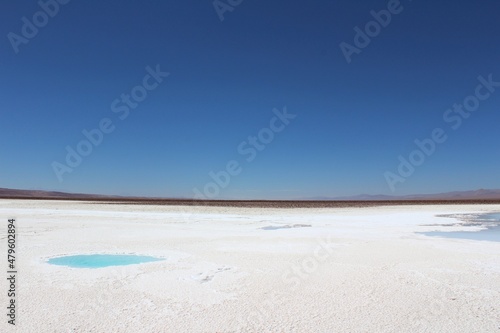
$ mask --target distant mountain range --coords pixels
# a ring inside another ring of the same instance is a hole
[[[373,195],[363,194],[354,196],[332,197],[313,197],[300,199],[306,201],[397,201],[448,200],[500,200],[500,189],[478,189],[480,190],[448,192],[433,194],[422,194],[398,196],[382,195]],[[123,196],[89,194],[36,190],[25,190],[0,188],[0,198],[39,199],[69,199],[90,200],[94,199],[99,200],[146,200],[150,199],[157,200],[180,200],[184,201],[187,199],[178,198],[174,199],[164,198],[159,198]],[[301,200],[292,200],[296,202]]]
[[[69,199],[76,198],[74,199],[97,198],[119,198],[119,196],[111,196],[90,194],[72,193],[51,191],[35,190],[22,190],[16,189],[0,188],[0,198],[52,198]]]
[[[336,197],[319,197],[308,199],[311,200],[324,200],[347,201],[384,201],[407,200],[500,200],[500,189],[478,189],[480,190],[462,191],[448,192],[433,194],[422,194],[398,196],[384,195],[372,195],[364,194],[352,196]]]

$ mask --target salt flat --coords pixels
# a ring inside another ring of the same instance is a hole
[[[434,224],[455,224],[457,220],[435,216],[443,214],[500,212],[500,205],[428,205],[349,208],[295,209],[134,205],[60,201],[0,200],[0,211],[3,219],[16,218],[18,234],[18,316],[15,330],[3,319],[0,328],[4,332],[280,332],[500,332],[500,242],[489,242],[429,237],[416,233],[437,230],[462,230],[462,226],[428,226]],[[92,253],[115,254],[133,253],[166,258],[162,261],[135,265],[92,269],[72,268],[47,264],[47,258],[69,254],[88,254]],[[7,253],[6,228],[1,228],[1,253]],[[1,278],[2,302],[6,304],[7,281]],[[5,258],[1,265],[8,266]]]

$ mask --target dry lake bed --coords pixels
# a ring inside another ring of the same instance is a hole
[[[500,212],[499,204],[463,205],[391,205],[367,207],[309,208],[210,207],[150,205],[75,201],[15,200],[0,200],[0,210],[4,223],[0,231],[0,264],[6,277],[0,284],[2,308],[4,313],[0,332],[307,332],[500,332],[500,240],[496,213]],[[9,219],[15,219],[15,297],[7,296],[11,284],[8,278]],[[8,323],[10,299],[15,301],[15,326]]]

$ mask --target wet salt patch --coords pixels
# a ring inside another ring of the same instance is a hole
[[[273,226],[268,226],[260,228],[260,229],[265,230],[274,230],[285,229],[298,228],[311,227],[311,225],[303,224],[295,224],[291,225]]]

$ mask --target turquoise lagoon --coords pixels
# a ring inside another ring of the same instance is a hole
[[[165,259],[148,256],[115,254],[90,254],[88,255],[73,255],[57,257],[49,259],[47,262],[54,265],[66,266],[76,268],[98,268],[114,266],[118,266],[131,265],[152,262],[164,260]]]

